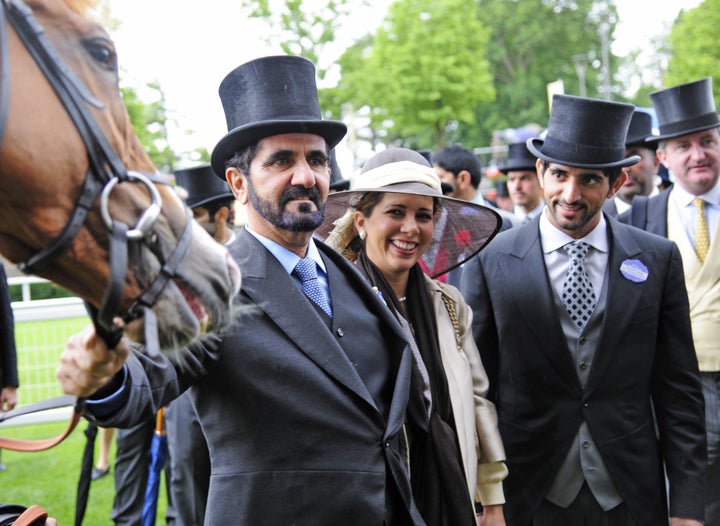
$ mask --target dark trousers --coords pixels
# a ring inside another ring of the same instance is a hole
[[[578,495],[568,508],[563,508],[554,504],[547,500],[543,500],[542,504],[533,518],[532,526],[553,526],[568,525],[577,526],[637,526],[625,502],[607,511],[603,510],[597,502],[587,484],[583,485]]]
[[[706,485],[707,491],[705,513],[705,526],[720,526],[720,372],[700,372],[705,401],[706,413],[707,450],[708,458],[707,476]]]

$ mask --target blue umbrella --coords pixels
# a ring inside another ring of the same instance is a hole
[[[164,408],[162,408],[157,412],[156,419],[156,426],[154,435],[152,439],[149,454],[149,470],[142,514],[142,526],[155,526],[157,507],[161,475],[167,456],[168,449],[166,432],[164,426],[164,422],[163,418]]]

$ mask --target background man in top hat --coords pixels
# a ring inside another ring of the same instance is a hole
[[[542,211],[544,204],[542,193],[535,167],[536,157],[529,152],[525,142],[508,144],[508,158],[499,169],[506,175],[508,192],[514,204],[513,212],[519,219],[523,223],[530,221]]]
[[[713,98],[712,81],[708,78],[673,87],[651,94],[651,98],[659,120],[659,144],[657,152],[659,159],[674,175],[674,184],[671,189],[649,200],[636,197],[630,211],[620,218],[648,231],[668,238],[677,244],[681,252],[685,273],[685,283],[689,299],[693,338],[699,364],[705,399],[708,451],[706,525],[720,526],[720,244],[718,240],[720,224],[720,133],[718,129],[720,123]]]
[[[215,175],[210,165],[202,165],[193,168],[178,170],[174,173],[176,184],[187,192],[186,203],[192,210],[193,218],[221,244],[228,245],[237,237],[233,231],[235,198],[226,181],[222,180]]]
[[[348,261],[311,237],[321,223],[329,185],[328,154],[347,132],[344,123],[321,120],[312,63],[299,57],[282,56],[257,59],[232,71],[219,86],[229,131],[215,147],[211,163],[216,174],[227,179],[235,196],[248,207],[248,222],[229,249],[242,270],[242,288],[238,296],[236,328],[223,336],[217,346],[184,350],[173,368],[163,359],[131,355],[122,369],[116,357],[127,350],[107,351],[100,342],[86,334],[70,340],[57,373],[66,392],[86,396],[102,386],[94,400],[112,390],[115,398],[89,404],[88,413],[105,425],[125,425],[167,403],[192,382],[191,396],[210,448],[212,471],[206,516],[206,524],[281,525],[294,524],[393,525],[424,524],[414,504],[401,449],[411,370],[411,352],[396,319]]]
[[[650,114],[640,110],[635,110],[632,116],[626,139],[625,157],[639,156],[641,160],[625,169],[627,176],[626,180],[613,199],[608,199],[603,207],[603,211],[609,215],[615,217],[629,209],[634,198],[638,195],[652,197],[660,193],[657,184],[657,173],[659,162],[656,153],[657,143],[654,139]]]
[[[665,474],[667,469],[672,525],[700,525],[703,517],[705,448],[702,393],[692,341],[680,254],[675,244],[604,216],[600,210],[606,198],[612,198],[624,182],[623,168],[637,162],[638,157],[625,158],[625,136],[633,109],[631,105],[560,95],[555,95],[546,139],[528,139],[528,147],[538,158],[536,166],[547,204],[542,214],[529,223],[499,234],[492,243],[493,250],[480,253],[477,266],[464,272],[463,292],[474,313],[474,334],[490,379],[510,471],[504,486],[507,499],[505,510],[508,525],[558,526],[562,524],[655,526],[668,523]]]

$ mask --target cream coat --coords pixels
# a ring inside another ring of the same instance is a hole
[[[472,335],[472,311],[456,288],[431,279],[425,276],[426,285],[437,319],[438,339],[456,425],[459,444],[471,497],[485,505],[502,504],[504,500],[502,482],[507,474],[507,469],[504,463],[505,454],[497,423],[497,416],[494,404],[485,398],[489,384],[477,347]],[[457,345],[456,332],[442,296],[448,297],[454,304],[457,313],[461,347]]]

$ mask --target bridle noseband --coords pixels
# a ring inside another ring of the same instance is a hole
[[[116,346],[122,336],[122,329],[113,323],[121,304],[127,269],[127,245],[132,242],[141,242],[152,235],[161,210],[161,197],[154,185],[158,183],[167,184],[159,174],[145,174],[128,170],[119,157],[89,110],[88,104],[102,109],[103,104],[95,99],[83,83],[64,62],[44,35],[44,30],[34,17],[31,9],[21,0],[0,0],[0,70],[2,87],[0,91],[0,148],[7,123],[10,69],[6,27],[9,22],[59,98],[85,144],[89,166],[81,191],[70,217],[58,236],[45,247],[17,266],[25,273],[36,273],[67,249],[80,230],[91,208],[99,196],[101,216],[109,231],[109,255],[110,279],[99,310],[86,303],[97,332],[111,349]],[[162,265],[160,272],[148,289],[136,298],[131,308],[121,316],[126,322],[144,315],[146,343],[150,351],[159,352],[157,321],[151,308],[167,283],[176,273],[180,262],[189,248],[191,236],[191,214],[186,208],[186,225],[173,253]],[[119,183],[134,183],[144,184],[151,197],[151,202],[133,227],[111,218],[108,207],[111,192]]]

